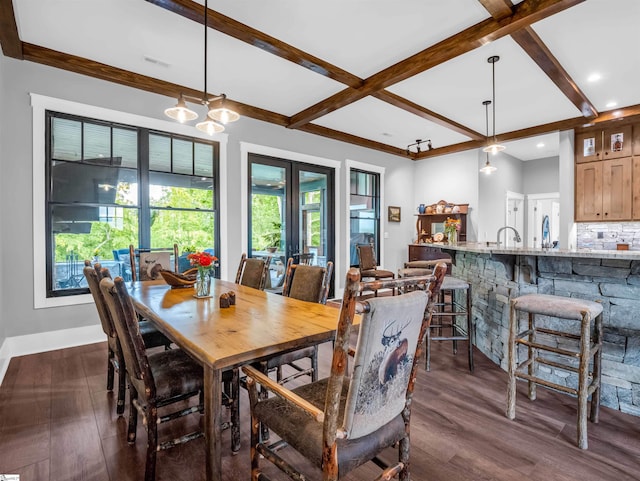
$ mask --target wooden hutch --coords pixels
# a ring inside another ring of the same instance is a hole
[[[465,242],[467,238],[467,224],[468,204],[455,204],[442,200],[435,204],[426,206],[423,213],[416,214],[417,219],[416,224],[417,239],[416,243],[409,245],[408,261],[448,258],[449,256],[442,253],[440,247],[446,244],[446,236],[441,240],[437,234],[444,233],[444,229],[443,224],[447,218],[451,218],[460,220],[461,226],[458,236],[458,242]]]

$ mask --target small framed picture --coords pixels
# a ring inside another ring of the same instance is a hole
[[[611,151],[614,152],[619,152],[623,150],[624,134],[621,132],[613,134],[610,138],[611,142]]]
[[[389,206],[388,209],[388,221],[391,222],[400,222],[401,220],[401,208],[399,207],[393,206]]]

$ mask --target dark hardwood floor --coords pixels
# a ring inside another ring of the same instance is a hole
[[[530,402],[525,398],[526,384],[519,384],[516,421],[509,421],[504,417],[506,374],[476,350],[476,374],[469,374],[463,348],[456,357],[451,354],[450,343],[435,344],[431,372],[420,369],[413,406],[411,468],[413,481],[521,480],[564,481],[640,480],[640,419],[602,407],[600,424],[589,424],[589,451],[582,451],[575,447],[575,399],[539,388],[538,401]],[[0,473],[18,473],[23,481],[111,480],[115,481],[143,479],[146,438],[141,422],[136,446],[128,446],[125,439],[127,412],[119,419],[115,413],[115,395],[106,391],[106,342],[12,359],[0,391]],[[198,440],[158,454],[158,480],[204,480],[204,442]],[[242,392],[242,449],[238,455],[231,456],[228,432],[224,432],[223,457],[225,480],[249,480],[247,397]],[[345,478],[354,481],[372,480],[380,470],[369,463]],[[182,420],[162,426],[161,433],[183,431]],[[322,370],[328,370],[329,349],[326,345],[321,348]],[[197,424],[202,418],[196,414],[186,422]],[[286,479],[277,473],[275,479]]]

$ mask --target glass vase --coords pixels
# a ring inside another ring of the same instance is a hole
[[[211,278],[209,269],[198,269],[195,286],[196,290],[195,297],[201,298],[210,297]]]
[[[449,233],[447,237],[448,244],[455,245],[453,244],[457,244],[457,231],[453,231]]]

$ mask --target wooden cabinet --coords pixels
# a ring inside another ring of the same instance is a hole
[[[613,159],[599,162],[583,163],[576,165],[576,209],[575,213],[576,221],[609,221],[632,220],[632,158]]]
[[[640,155],[633,158],[633,171],[632,194],[633,198],[632,203],[632,212],[633,220],[640,220]]]
[[[605,129],[591,130],[575,134],[575,160],[576,164],[611,159],[628,157],[632,155],[634,140],[632,137],[632,125],[621,125]],[[640,128],[636,128],[635,136],[639,135]],[[640,146],[635,148],[640,151]]]
[[[447,218],[459,219],[461,221],[460,230],[458,233],[458,241],[462,242],[466,241],[466,233],[467,213],[450,213],[448,214],[417,214],[417,221],[416,226],[418,243],[423,243],[427,241],[427,239],[432,240],[435,233],[444,231],[443,224]]]

